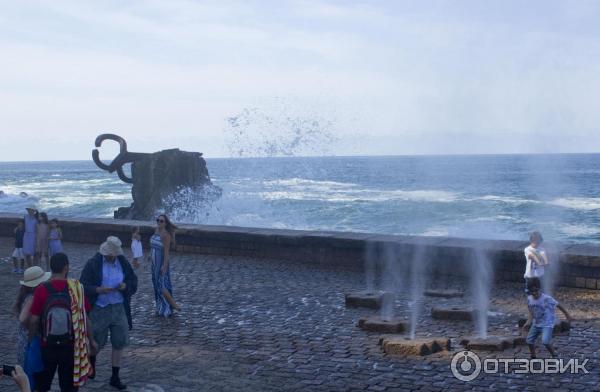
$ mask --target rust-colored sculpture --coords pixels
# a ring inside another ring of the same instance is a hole
[[[100,134],[95,141],[95,146],[99,148],[105,140],[113,140],[120,144],[120,151],[110,164],[106,165],[100,159],[98,149],[94,149],[92,152],[92,156],[93,160],[98,167],[111,173],[116,171],[120,179],[125,182],[133,184],[133,179],[126,176],[123,170],[123,164],[131,163],[151,155],[146,153],[134,153],[127,151],[127,142],[121,137],[114,134]]]
[[[171,204],[177,205],[177,197],[180,192],[188,190],[188,193],[203,199],[207,194],[214,198],[220,196],[220,188],[212,185],[205,161],[199,152],[187,152],[176,149],[165,150],[153,153],[135,153],[127,151],[127,142],[121,137],[114,134],[100,134],[95,141],[96,148],[92,152],[92,159],[98,167],[111,173],[116,171],[120,179],[126,183],[132,184],[132,192],[133,202],[130,207],[120,207],[114,214],[115,218],[144,220],[149,219],[159,211],[168,211],[174,208]],[[107,139],[117,142],[120,147],[120,153],[108,164],[103,163],[100,159],[100,153],[98,149]],[[122,166],[131,162],[131,177],[126,176]]]

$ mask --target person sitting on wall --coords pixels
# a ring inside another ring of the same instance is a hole
[[[126,389],[126,385],[121,382],[119,374],[123,352],[129,341],[129,332],[132,328],[132,321],[130,304],[131,296],[137,292],[138,279],[126,257],[123,255],[122,244],[118,237],[110,236],[100,247],[99,252],[87,262],[81,274],[80,280],[84,287],[86,295],[93,306],[90,316],[92,324],[94,338],[99,346],[99,350],[105,345],[108,339],[109,333],[112,347],[112,375],[110,381],[110,385],[120,390]],[[96,356],[92,356],[90,361],[95,370]]]

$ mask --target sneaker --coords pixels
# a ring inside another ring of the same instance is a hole
[[[17,268],[13,268],[12,271],[12,273],[16,274],[20,273],[20,270]]]
[[[120,378],[115,378],[111,377],[110,382],[109,384],[113,387],[119,390],[124,390],[128,387],[126,385],[121,382]]]

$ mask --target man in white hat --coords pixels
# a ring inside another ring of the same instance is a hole
[[[110,236],[101,245],[98,253],[87,262],[82,272],[80,280],[84,287],[86,295],[93,306],[90,316],[95,340],[101,349],[108,340],[109,332],[112,348],[112,375],[110,381],[110,385],[120,390],[126,389],[126,385],[121,382],[119,375],[123,351],[129,342],[129,331],[132,327],[130,303],[131,296],[137,291],[137,278],[127,258],[123,255],[122,244],[118,237]],[[95,368],[96,357],[94,356],[89,359]]]

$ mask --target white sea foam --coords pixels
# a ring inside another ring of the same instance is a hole
[[[558,198],[548,202],[548,204],[565,208],[573,209],[578,210],[584,210],[588,211],[600,209],[600,198],[591,198],[573,197],[568,198]]]
[[[459,200],[459,195],[453,192],[438,190],[413,190],[391,189],[364,188],[357,184],[331,181],[320,181],[296,178],[264,182],[268,191],[260,192],[260,197],[266,200],[304,200],[334,202],[371,202],[404,201],[429,202],[449,203]]]
[[[435,226],[427,229],[418,235],[427,236],[431,236],[435,237],[440,236],[448,236],[449,232],[448,228],[439,226]]]
[[[508,196],[486,195],[472,199],[475,200],[491,201],[500,203],[513,204],[517,205],[533,203],[540,203],[539,201]]]
[[[595,227],[583,225],[571,224],[563,224],[558,227],[560,231],[568,236],[573,237],[588,237],[597,236],[600,232],[600,227]]]

